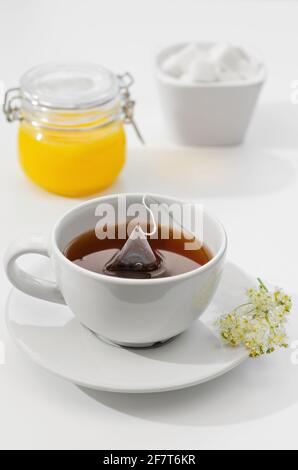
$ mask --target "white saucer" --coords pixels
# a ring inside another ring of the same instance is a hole
[[[8,328],[11,334],[23,351],[35,362],[47,370],[76,384],[90,388],[108,391],[138,393],[167,391],[187,387],[208,381],[225,373],[237,366],[248,356],[245,348],[233,348],[223,345],[213,325],[215,319],[222,313],[230,310],[243,300],[246,288],[256,282],[235,265],[227,262],[221,283],[212,303],[199,321],[193,324],[190,329],[170,342],[154,349],[126,349],[109,344],[99,339],[91,332],[80,324],[67,307],[34,298],[13,289],[7,303],[6,315]],[[41,259],[31,270],[45,277],[51,277],[49,262]]]

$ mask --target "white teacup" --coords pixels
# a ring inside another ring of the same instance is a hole
[[[119,195],[111,195],[87,201],[66,213],[56,224],[52,232],[50,243],[40,236],[33,236],[28,239],[22,239],[12,244],[5,255],[5,265],[7,276],[15,287],[28,294],[45,300],[68,305],[80,322],[101,337],[125,346],[143,347],[166,341],[187,329],[204,311],[213,297],[221,276],[227,245],[227,239],[223,226],[205,210],[203,215],[204,227],[204,241],[212,253],[212,258],[207,264],[192,271],[170,277],[151,279],[131,279],[108,276],[87,270],[75,264],[64,256],[63,251],[69,242],[79,235],[94,228],[98,219],[94,210],[101,204],[111,204],[117,206]],[[38,278],[20,268],[16,260],[21,256],[30,252],[47,256],[51,259],[56,279],[55,283],[44,279]],[[127,194],[126,199],[128,204],[142,201],[143,194]],[[168,204],[176,203],[182,205],[182,201],[162,196],[156,196],[160,202]]]

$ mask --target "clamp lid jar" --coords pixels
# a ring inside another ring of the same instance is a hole
[[[137,131],[133,118],[134,101],[130,99],[129,89],[134,81],[129,73],[120,76],[96,64],[82,63],[50,63],[37,66],[26,72],[21,78],[19,87],[8,90],[5,95],[4,110],[8,121],[20,120],[18,143],[20,162],[25,172],[35,183],[52,192],[67,196],[78,196],[96,193],[112,184],[124,165],[126,150],[124,123],[132,123]]]

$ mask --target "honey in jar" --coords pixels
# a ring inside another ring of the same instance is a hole
[[[129,74],[121,77],[97,65],[82,63],[52,63],[35,67],[24,74],[21,79],[19,88],[7,91],[4,110],[9,121],[20,119],[18,138],[19,159],[22,167],[27,176],[38,185],[51,192],[70,197],[78,197],[96,193],[110,186],[119,174],[125,162],[126,154],[126,145],[124,121],[128,121],[127,111],[133,103],[129,98],[128,88],[131,83]]]

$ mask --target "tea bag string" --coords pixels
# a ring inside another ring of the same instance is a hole
[[[147,236],[151,236],[155,234],[157,230],[157,226],[153,212],[147,204],[146,201],[147,194],[144,194],[142,198],[142,203],[145,207],[150,215],[151,218],[153,222],[153,230],[152,230],[149,232],[145,232],[143,233]]]
[[[147,199],[145,198],[150,198],[153,203],[156,204],[160,205],[160,202],[153,197],[149,194],[144,194],[142,201],[144,205],[149,212],[152,218],[154,225],[154,231],[147,235],[152,235],[156,232],[157,228],[153,212],[147,204],[145,200]],[[168,210],[164,208],[172,221],[180,227],[184,233],[185,233],[191,238],[195,238],[195,236],[193,232],[185,228],[181,223],[182,222],[177,221],[173,216]]]

